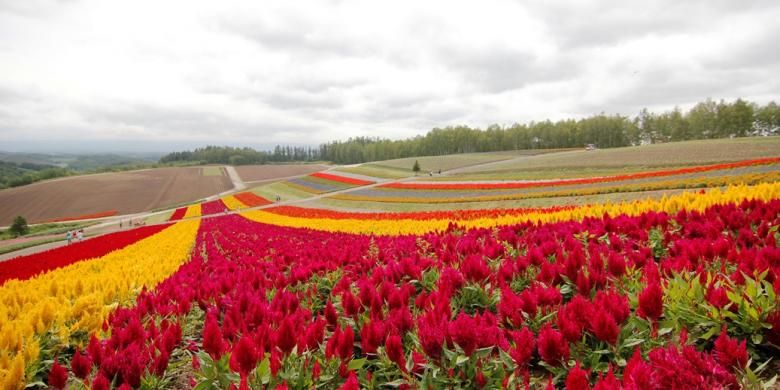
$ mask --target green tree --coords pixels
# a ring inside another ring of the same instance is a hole
[[[415,174],[419,172],[421,168],[420,167],[419,163],[416,159],[415,162],[412,168],[413,172],[415,172]]]
[[[27,234],[29,230],[26,219],[21,216],[17,216],[10,227],[9,230],[12,235],[16,237],[21,236]]]

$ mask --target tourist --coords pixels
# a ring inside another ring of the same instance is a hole
[[[79,242],[83,241],[83,230],[79,230],[77,234],[77,241]]]
[[[72,243],[73,235],[71,231],[69,230],[68,229],[66,236],[67,244],[70,245]]]

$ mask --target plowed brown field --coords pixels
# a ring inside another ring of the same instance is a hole
[[[196,200],[234,188],[227,175],[211,176],[204,176],[200,167],[185,167],[183,168],[162,168],[128,172],[89,175],[63,178],[0,191],[0,225],[9,225],[17,214],[25,217],[30,224],[59,218],[64,218],[113,210],[117,210],[119,214],[136,213]]]
[[[315,164],[288,164],[284,165],[256,165],[236,166],[235,168],[241,178],[244,182],[252,182],[307,174],[324,170],[329,167],[325,165]]]

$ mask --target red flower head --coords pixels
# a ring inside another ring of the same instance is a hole
[[[223,338],[222,332],[220,328],[215,315],[211,311],[206,317],[203,333],[203,349],[210,355],[212,359],[217,360],[221,357],[225,349],[225,344]]]
[[[83,355],[79,349],[77,349],[72,359],[71,364],[71,369],[74,375],[75,376],[80,379],[86,379],[89,375],[91,371],[92,367],[92,363],[91,359],[87,356]]]
[[[339,386],[339,390],[360,390],[360,385],[354,371],[350,371],[347,379],[344,384],[340,387]]]
[[[243,335],[233,349],[230,361],[230,365],[233,370],[239,372],[242,377],[246,377],[256,366],[258,358],[258,353],[251,336]]]
[[[735,339],[728,336],[725,325],[724,326],[721,333],[714,343],[715,356],[718,362],[725,368],[730,370],[735,367],[743,370],[748,360],[748,355],[746,349],[746,340],[742,340],[741,343]]]
[[[579,362],[577,362],[574,368],[569,371],[566,381],[566,390],[590,390],[589,376],[589,372],[582,369]]]
[[[610,364],[607,374],[602,378],[600,374],[598,380],[592,390],[621,390],[622,388],[620,383],[614,375],[613,370]]]
[[[66,369],[62,366],[55,360],[55,361],[51,368],[50,372],[48,376],[48,382],[49,386],[59,390],[64,389],[67,382],[68,377],[68,373]]]
[[[653,321],[658,320],[663,313],[663,291],[658,281],[651,281],[649,285],[638,295],[639,304],[637,314],[639,316]]]
[[[463,349],[464,353],[469,357],[477,347],[477,333],[479,325],[477,320],[465,313],[460,313],[454,321],[450,322],[448,327],[449,333],[455,343]]]
[[[561,361],[569,358],[569,346],[567,341],[563,338],[562,334],[548,325],[545,325],[540,332],[537,342],[539,355],[546,363],[553,365],[557,365],[561,364]]]
[[[442,348],[446,334],[446,323],[438,319],[432,312],[419,318],[418,323],[418,334],[423,351],[430,357],[436,360],[441,356]]]
[[[515,331],[511,332],[512,339],[514,343],[514,347],[509,351],[510,355],[519,367],[525,367],[525,365],[529,363],[533,354],[535,346],[534,334],[529,329],[525,327],[519,331]]]
[[[98,372],[98,373],[93,380],[91,386],[91,390],[109,390],[110,388],[110,382],[102,372]]]
[[[385,324],[380,320],[373,320],[365,323],[361,331],[361,345],[363,352],[372,354],[376,353],[378,347],[383,340],[382,339],[385,332]]]
[[[338,321],[338,314],[331,302],[329,299],[325,307],[324,314],[328,324],[334,327],[337,325]]]
[[[619,336],[620,330],[613,317],[605,310],[601,309],[596,309],[591,324],[591,330],[596,338],[612,345],[616,344]]]
[[[337,348],[338,355],[344,360],[351,359],[353,355],[354,341],[354,332],[350,326],[346,326],[344,331],[340,333],[339,342]]]
[[[312,368],[312,379],[316,381],[320,377],[321,373],[321,367],[319,363],[319,361],[315,361]]]
[[[102,346],[99,340],[98,340],[94,334],[90,336],[90,340],[87,349],[88,354],[96,366],[100,366],[102,359]]]
[[[296,336],[295,325],[291,316],[286,316],[277,330],[276,335],[276,344],[285,355],[290,353],[296,344]]]
[[[476,383],[478,389],[480,389],[484,387],[487,383],[487,381],[482,370],[480,369],[479,368],[475,376],[475,385]]]
[[[385,343],[385,349],[389,359],[398,365],[401,370],[406,372],[404,353],[402,340],[400,336],[394,333],[387,336]]]

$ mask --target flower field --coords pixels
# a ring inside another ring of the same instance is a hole
[[[391,213],[350,212],[277,205],[257,210],[242,210],[271,203],[248,191],[174,211],[170,223],[123,232],[103,241],[93,240],[0,264],[0,384],[5,388],[37,387],[106,389],[113,388],[327,388],[470,388],[665,389],[758,387],[772,384],[780,340],[780,304],[775,293],[780,285],[780,182],[759,179],[752,185],[720,181],[717,188],[634,202],[562,207]],[[771,171],[739,174],[771,175]]]
[[[306,176],[285,181],[286,185],[314,194],[320,194],[337,191],[345,189],[372,184],[375,182],[349,177],[321,172],[317,172]]]

